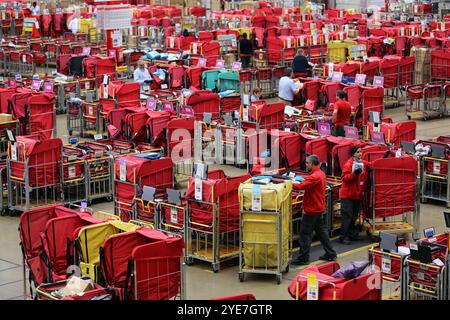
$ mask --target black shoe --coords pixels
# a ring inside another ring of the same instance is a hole
[[[350,242],[349,240],[344,238],[340,238],[338,241],[339,243],[349,245],[351,244],[351,240]]]
[[[320,260],[329,261],[335,261],[337,258],[336,254],[335,256],[331,256],[323,255],[325,256],[320,256],[319,258]]]
[[[310,261],[303,259],[296,258],[292,260],[290,264],[295,265],[308,265]]]

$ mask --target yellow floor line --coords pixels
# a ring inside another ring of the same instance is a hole
[[[320,241],[315,241],[317,242],[313,242],[311,245],[311,247],[317,246],[320,245]],[[331,241],[335,240],[339,238],[339,236],[335,236],[335,237],[330,238],[330,242]],[[292,251],[292,252],[296,252],[300,250],[299,249],[298,246],[296,249],[295,247]]]
[[[344,257],[358,252],[366,250],[374,246],[378,246],[380,244],[378,243],[374,243],[361,247],[348,251],[341,253],[336,256],[339,258]],[[303,269],[313,265],[316,265],[321,264],[327,262],[322,260],[317,260],[307,265],[298,267],[297,269],[299,270],[303,270]]]

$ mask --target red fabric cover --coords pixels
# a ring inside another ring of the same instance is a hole
[[[140,102],[140,84],[135,82],[111,81],[108,87],[108,92],[109,96],[117,100],[119,108],[134,107],[139,106]]]
[[[450,49],[444,49],[442,50],[437,50],[431,51],[431,75],[433,79],[440,80],[445,80],[450,78]]]
[[[214,93],[208,90],[197,90],[186,99],[186,104],[192,107],[196,120],[203,120],[203,113],[211,113],[213,119],[219,119],[220,97],[217,93]]]
[[[12,96],[12,95],[16,93],[16,89],[14,88],[0,88],[0,113],[10,113],[8,105],[9,105],[9,100]]]
[[[192,222],[210,226],[205,231],[213,231],[213,210],[216,210],[215,206],[219,204],[218,208],[219,228],[219,232],[229,232],[239,230],[239,212],[238,189],[239,185],[251,177],[247,174],[236,177],[223,177],[219,179],[208,178],[208,180],[202,181],[202,202],[198,202],[194,200],[188,202]],[[186,200],[193,199],[195,194],[195,178],[189,177],[188,186],[186,193]]]
[[[414,56],[409,56],[411,57],[403,57],[399,62],[399,85],[404,86],[413,84],[414,75],[415,67],[415,61],[416,61]]]
[[[179,160],[187,160],[193,157],[193,149],[194,127],[194,118],[174,118],[168,122],[167,127],[167,137],[169,142],[168,149],[168,154],[173,160],[175,163]]]
[[[11,176],[24,179],[26,171],[27,169],[29,186],[42,186],[56,184],[61,182],[60,166],[62,143],[62,139],[50,139],[43,141],[34,137],[17,136],[17,155],[18,161],[11,162]],[[25,165],[28,159],[27,166]]]
[[[259,124],[259,129],[277,129],[281,130],[283,125],[284,117],[284,103],[280,102],[279,103],[267,104],[263,101],[253,102],[250,107],[249,112],[249,121]]]
[[[150,186],[160,189],[164,189],[172,187],[173,176],[172,171],[173,164],[171,158],[162,158],[154,160],[151,160],[134,156],[126,156],[115,159],[115,177],[118,181],[120,178],[120,159],[124,159],[126,167],[126,181],[133,184],[137,184],[139,187]]]
[[[167,127],[169,122],[172,117],[171,113],[163,111],[147,111],[148,118],[146,123],[148,127],[151,140],[153,142],[159,138],[161,138],[164,133],[164,131]]]
[[[403,141],[411,142],[416,139],[416,121],[404,121],[406,122],[394,123],[381,123],[380,127],[380,131],[384,133],[385,139],[387,143],[393,144],[395,148],[400,147],[400,142]],[[369,135],[373,129],[373,124],[369,122]]]
[[[186,72],[188,79],[189,77],[190,86],[193,90],[194,89],[200,90],[202,86],[202,75],[206,68],[194,66],[191,66],[187,68]]]
[[[28,98],[27,105],[29,120],[28,128],[24,134],[39,134],[45,139],[50,139],[53,134],[55,120],[53,110],[54,112],[55,102],[56,102],[55,97],[53,93],[41,93],[35,94]]]
[[[116,67],[116,61],[114,57],[102,57],[96,56],[94,57],[88,57],[83,60],[83,67],[85,71],[85,76],[89,78],[93,78],[97,77],[97,81],[101,81],[102,75],[110,75],[110,80],[114,80],[114,78]]]
[[[241,99],[240,95],[229,95],[231,96],[222,97],[221,100],[220,107],[221,113],[228,113],[234,111],[239,111],[240,109],[241,103]]]
[[[386,58],[386,57],[380,61],[380,71],[384,78],[384,88],[394,88],[398,86],[399,67],[399,63],[400,57],[390,58],[392,57]]]
[[[360,87],[356,85],[352,85],[350,86],[345,86],[343,90],[343,91],[347,93],[347,100],[350,104],[352,108],[352,111],[355,111],[359,109],[360,98],[361,92]]]
[[[134,248],[131,254],[131,258],[135,263],[136,268],[134,274],[136,280],[133,284],[132,293],[132,297],[136,300],[167,300],[175,297],[180,294],[181,285],[181,259],[183,256],[183,250],[184,244],[181,238],[172,237],[166,236],[164,239],[161,235],[162,240],[144,245]],[[136,291],[138,296],[134,296]]]
[[[307,275],[311,273],[315,274],[318,280],[327,281],[336,285],[336,300],[379,300],[381,297],[381,290],[375,288],[369,290],[368,285],[373,282],[374,276],[377,279],[381,279],[380,274],[377,272],[365,274],[354,279],[334,278],[330,276],[341,267],[335,262],[329,262],[318,266],[311,266],[304,269],[294,278],[288,288],[288,291],[293,298],[297,298],[301,300],[306,300],[307,296]],[[323,282],[319,282],[319,300],[334,300],[333,290],[333,286]],[[298,298],[297,295],[297,286],[298,288]]]
[[[394,158],[378,159],[373,162],[374,179],[372,179],[373,187],[372,197],[376,197],[372,201],[375,207],[375,214],[377,218],[394,216],[402,214],[406,212],[411,212],[415,210],[415,185],[418,167],[415,159],[409,156],[405,156],[398,158]]]
[[[369,111],[373,111],[383,113],[383,108],[384,88],[377,88],[360,86],[362,91],[361,98],[361,103],[360,103],[364,113],[357,114],[357,126],[359,129],[364,125],[368,123],[369,116]]]

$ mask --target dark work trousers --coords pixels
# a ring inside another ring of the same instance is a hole
[[[242,68],[244,69],[249,68],[250,64],[250,62],[251,56],[241,56],[240,59],[241,57]]]
[[[335,136],[338,137],[345,137],[345,135],[344,126],[335,126]]]
[[[347,239],[347,240],[351,237],[353,238],[358,236],[358,230],[355,224],[359,214],[360,208],[360,201],[358,200],[345,199],[341,199],[341,213],[342,217],[341,232],[341,239]]]
[[[311,215],[303,214],[301,221],[299,240],[300,249],[298,259],[309,261],[310,248],[314,231],[319,239],[325,252],[327,257],[332,257],[336,256],[336,252],[332,247],[331,243],[329,239],[327,231],[323,222],[323,214]]]

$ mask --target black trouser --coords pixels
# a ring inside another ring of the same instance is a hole
[[[341,199],[341,213],[342,217],[341,228],[341,239],[347,239],[357,237],[359,233],[355,223],[358,217],[360,209],[360,201],[358,200],[345,199]]]
[[[250,65],[250,60],[251,56],[241,56],[242,68],[244,68],[244,69],[249,67]]]
[[[327,231],[325,226],[323,222],[323,214],[311,215],[303,214],[301,221],[299,240],[300,249],[298,258],[304,260],[309,260],[310,248],[314,231],[319,239],[325,251],[327,257],[333,257],[337,255],[333,248],[329,239]]]
[[[344,126],[335,126],[335,136],[338,137],[345,137],[345,133]]]

